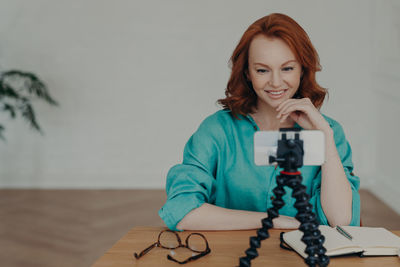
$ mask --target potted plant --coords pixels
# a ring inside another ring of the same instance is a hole
[[[39,99],[44,101],[51,105],[57,106],[58,104],[50,95],[45,84],[35,74],[18,70],[9,70],[11,71],[6,71],[0,74],[0,110],[8,113],[13,120],[19,115],[28,122],[33,129],[41,133],[42,133],[41,129],[37,121],[35,113],[32,105],[34,100]],[[4,125],[0,123],[0,138],[5,139],[3,133],[5,129]]]

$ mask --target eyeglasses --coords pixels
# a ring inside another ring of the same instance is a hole
[[[177,233],[173,231],[169,230],[164,230],[159,233],[157,242],[151,245],[138,254],[134,252],[134,256],[137,260],[146,254],[155,247],[159,247],[172,250],[181,247],[185,247],[198,254],[190,257],[184,261],[180,261],[175,259],[171,256],[167,254],[167,259],[176,262],[180,264],[184,264],[189,262],[200,258],[210,253],[211,251],[209,247],[208,242],[204,235],[197,233],[192,233],[187,236],[185,240],[185,244],[182,243],[181,239]]]

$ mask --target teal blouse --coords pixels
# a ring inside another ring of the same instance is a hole
[[[210,203],[224,208],[264,212],[271,207],[274,196],[272,191],[276,185],[276,176],[281,169],[273,166],[255,166],[254,158],[253,136],[258,127],[251,116],[243,116],[239,115],[239,119],[235,119],[229,110],[221,110],[206,118],[191,137],[184,148],[183,162],[171,168],[168,173],[166,185],[167,201],[158,213],[169,229],[176,230],[176,226],[183,217],[192,210],[199,207],[204,203]],[[351,147],[346,139],[341,125],[334,120],[324,115],[325,118],[333,130],[336,146],[352,190],[352,219],[350,225],[357,226],[360,222],[360,215],[359,178],[351,173],[353,168]],[[318,222],[327,226],[328,222],[321,205],[320,197],[321,177],[321,166],[303,166],[300,170],[303,177],[303,183],[307,188],[307,192],[311,197],[310,202],[313,206]],[[285,206],[279,210],[279,214],[294,217],[298,211],[294,208],[295,199],[291,197],[291,189],[285,186],[286,192],[284,198]]]

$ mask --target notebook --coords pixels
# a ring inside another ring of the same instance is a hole
[[[352,239],[347,238],[336,229],[325,225],[320,225],[319,229],[325,237],[325,241],[323,245],[327,250],[326,255],[329,256],[336,256],[348,254],[358,253],[362,256],[373,256],[394,255],[398,255],[400,247],[400,237],[383,228],[382,228],[347,226],[341,226],[344,230],[352,236]],[[307,246],[300,240],[304,233],[299,230],[283,233],[283,239],[285,243],[296,251],[300,255],[305,258],[308,256],[304,251]]]

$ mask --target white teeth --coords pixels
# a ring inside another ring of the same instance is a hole
[[[269,91],[267,92],[273,95],[278,95],[283,93],[285,91],[283,90],[281,91]]]

